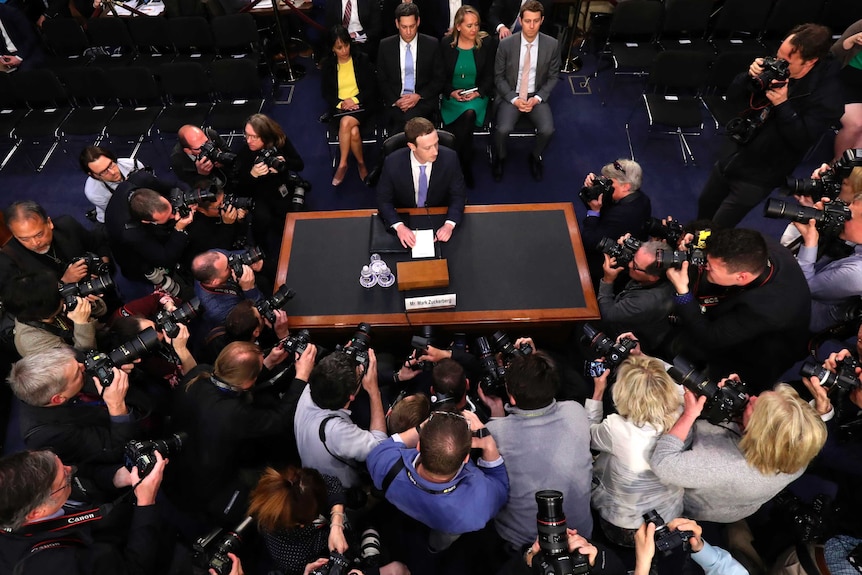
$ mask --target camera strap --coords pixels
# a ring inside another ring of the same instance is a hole
[[[221,380],[215,375],[211,375],[210,378],[211,383],[221,392],[235,397],[239,397],[243,392],[242,390],[239,390],[225,382]]]
[[[25,525],[20,528],[15,530],[5,529],[0,530],[0,533],[10,533],[23,536],[28,537],[41,533],[61,531],[65,529],[77,527],[81,525],[94,522],[99,521],[109,514],[114,507],[114,503],[107,503],[98,507],[69,514],[64,515],[53,519]]]
[[[63,339],[63,340],[71,345],[74,337],[73,330],[65,326],[59,318],[55,318],[54,323],[48,323],[32,321],[20,322],[36,329],[45,331]]]
[[[325,428],[328,422],[334,419],[340,419],[339,415],[329,415],[320,423],[319,430],[319,438],[328,454],[335,459],[360,473],[367,472],[363,465],[361,468],[356,462],[349,461],[337,455],[330,450],[326,442],[326,437]]]

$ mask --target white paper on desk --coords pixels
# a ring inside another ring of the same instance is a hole
[[[425,229],[423,230],[414,230],[414,233],[416,242],[412,250],[412,258],[429,258],[435,256],[434,235],[434,229]]]

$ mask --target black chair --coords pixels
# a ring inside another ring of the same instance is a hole
[[[24,100],[19,97],[14,87],[10,74],[0,74],[0,140],[11,147],[0,164],[0,171],[4,168],[21,144],[21,140],[14,135],[15,126],[28,114],[29,110]]]
[[[217,100],[209,116],[209,125],[227,139],[230,146],[234,137],[243,135],[245,120],[251,115],[261,111],[265,98],[256,63],[248,58],[234,59],[230,58],[213,61],[210,68],[213,91]]]
[[[93,63],[103,67],[112,67],[127,66],[135,59],[136,55],[134,43],[124,22],[125,18],[113,17],[103,17],[99,18],[92,18],[87,21],[87,34],[91,46],[104,48],[108,54],[97,56]]]
[[[644,92],[643,97],[649,122],[650,133],[654,126],[663,126],[672,130],[662,132],[677,135],[684,163],[696,161],[685,136],[701,135],[703,127],[700,93],[705,83],[712,57],[701,52],[669,50],[658,55],[649,74],[648,85],[652,89]],[[629,128],[630,121],[626,121],[626,132],[632,158],[635,159]]]
[[[325,131],[325,135],[330,158],[330,162],[333,169],[337,168],[339,156],[339,148],[338,123],[335,118],[325,122],[326,127]],[[376,115],[373,115],[360,125],[360,137],[363,145],[378,145],[380,134]]]
[[[143,66],[153,71],[162,64],[172,62],[177,52],[172,41],[170,27],[166,18],[159,16],[134,17],[128,20],[128,29],[138,55],[134,65]]]
[[[742,52],[730,51],[718,55],[711,66],[702,95],[702,100],[714,120],[716,131],[724,127],[732,119],[747,108],[747,103],[744,99],[740,100],[728,99],[727,90],[734,78],[741,73],[745,73],[755,58],[762,56],[762,52]]]
[[[764,31],[761,36],[761,41],[766,47],[769,54],[774,54],[787,34],[794,26],[810,22],[818,22],[825,3],[825,0],[808,0],[801,2],[794,0],[776,0],[772,10],[766,22]],[[844,30],[839,30],[838,33]]]
[[[383,143],[377,164],[369,173],[365,181],[368,186],[375,186],[382,172],[383,165],[386,157],[393,152],[399,149],[407,146],[407,138],[404,132],[400,132],[386,138]],[[437,132],[439,140],[439,144],[455,151],[455,138],[453,134],[447,131],[438,129]]]
[[[84,54],[90,47],[86,34],[77,21],[72,18],[57,17],[45,20],[41,29],[44,40],[52,55],[46,62],[47,67],[55,68],[70,65],[86,65],[92,59]]]
[[[731,50],[741,51],[764,50],[765,48],[758,38],[765,26],[774,0],[726,0],[724,4],[720,9],[710,39],[719,53]]]
[[[695,50],[710,54],[716,53],[714,47],[706,38],[708,27],[714,4],[714,0],[666,0],[663,21],[659,35],[659,44],[666,50]]]
[[[613,70],[610,87],[612,89],[617,75],[626,75],[647,76],[650,65],[661,50],[661,46],[656,42],[662,17],[663,5],[656,0],[628,0],[617,5],[612,17],[607,41],[599,57],[595,74],[597,76],[600,70],[601,60],[606,56],[611,59]]]
[[[862,2],[855,0],[827,0],[819,21],[830,28],[834,34],[842,34],[846,28],[858,20],[862,19]]]
[[[37,172],[41,172],[60,142],[59,131],[61,125],[71,111],[65,91],[60,81],[52,71],[47,69],[16,72],[13,76],[13,88],[20,98],[25,101],[30,109],[29,113],[19,121],[13,132],[13,137],[29,145],[25,150],[25,158]],[[26,152],[31,147],[39,146],[47,142],[48,150],[37,165],[32,162]]]
[[[253,17],[247,13],[232,14],[214,18],[211,23],[217,53],[223,57],[246,57],[253,58],[256,63],[260,52],[260,39],[256,23]]]
[[[168,23],[171,41],[177,52],[173,62],[196,62],[206,66],[216,57],[216,48],[210,25],[202,16],[182,16],[168,19]]]
[[[107,90],[117,101],[120,107],[105,129],[106,137],[114,142],[121,138],[125,141],[134,143],[134,148],[129,156],[134,158],[144,141],[152,141],[152,131],[156,120],[163,109],[159,89],[151,72],[145,67],[132,66],[111,71],[108,78]]]
[[[117,111],[118,107],[107,89],[108,75],[104,69],[96,66],[67,68],[60,77],[73,107],[70,113],[60,126],[58,133],[65,152],[69,154],[67,144],[71,139],[83,139],[95,145],[100,143],[105,133],[105,127]]]
[[[165,109],[155,123],[162,142],[165,134],[171,134],[172,139],[182,125],[189,124],[200,126],[205,125],[205,121],[212,106],[210,91],[210,82],[205,70],[200,64],[193,62],[173,62],[161,66],[158,71],[163,98],[166,103]]]

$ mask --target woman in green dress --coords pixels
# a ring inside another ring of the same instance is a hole
[[[471,164],[473,153],[473,129],[484,125],[488,104],[494,89],[494,65],[496,42],[484,32],[480,31],[480,18],[477,10],[473,6],[463,5],[456,13],[451,35],[446,36],[440,41],[444,76],[446,80],[441,107],[441,113],[445,129],[454,134],[459,158],[467,186],[472,188],[474,184]]]

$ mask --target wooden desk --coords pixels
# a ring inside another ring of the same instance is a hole
[[[599,310],[590,279],[575,215],[570,203],[518,205],[467,206],[463,220],[448,243],[440,244],[442,258],[447,257],[451,282],[448,288],[399,292],[396,287],[366,289],[359,285],[360,270],[369,260],[370,217],[377,210],[361,210],[297,213],[287,215],[276,281],[276,289],[285,283],[297,292],[287,307],[292,328],[342,328],[366,321],[375,326],[457,325],[465,324],[507,326],[544,323],[559,324],[576,320],[599,319]],[[457,294],[457,306],[453,309],[405,313],[403,297],[445,294]],[[438,227],[444,218],[445,208],[403,210],[412,216],[411,225],[415,228]],[[396,262],[410,260],[409,254],[383,254],[383,258],[394,271]]]

